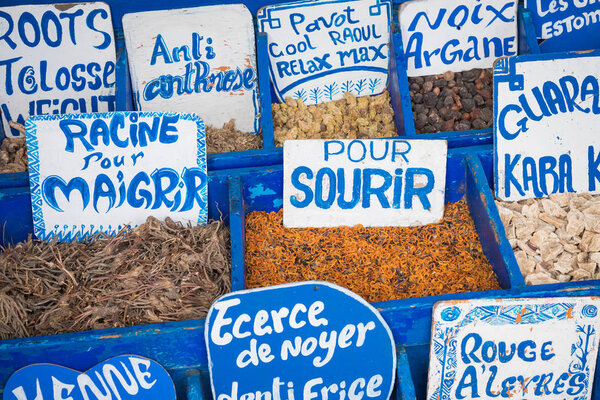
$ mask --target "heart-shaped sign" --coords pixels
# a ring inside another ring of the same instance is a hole
[[[155,361],[135,355],[121,355],[98,364],[84,373],[68,368],[52,364],[33,364],[16,371],[9,379],[4,389],[3,400],[37,400],[52,399],[75,400],[131,400],[154,399],[169,400],[177,398],[172,379],[164,368]]]

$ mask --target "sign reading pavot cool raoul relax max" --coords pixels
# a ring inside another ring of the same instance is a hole
[[[600,51],[585,54],[569,53],[511,57],[499,60],[494,70],[495,122],[494,128],[496,196],[508,201],[545,196],[554,193],[576,192],[581,193],[600,193],[600,132],[598,128],[600,121]]]
[[[590,400],[592,394],[600,334],[600,297],[564,297],[560,298],[522,299],[494,299],[438,302],[434,305],[427,400],[493,399],[552,400]]]
[[[20,132],[8,125],[9,120],[24,124],[29,115],[115,111],[115,45],[109,5],[99,2],[46,5],[25,5],[9,7],[0,7],[0,112],[6,137],[21,136]]]
[[[254,32],[252,17],[245,5],[241,4],[224,5],[153,11],[127,14],[122,18],[136,102],[140,111],[173,111],[199,114],[206,124],[220,128],[231,119],[235,119],[236,128],[244,132],[258,133],[260,129],[260,118]]]
[[[165,369],[153,360],[134,355],[121,355],[105,361],[84,372],[77,371],[54,364],[34,364],[24,367],[12,374],[6,383],[3,394],[3,400],[45,400],[49,399],[80,400],[106,400],[110,399],[129,400],[175,400],[176,396],[173,381]]]
[[[54,237],[66,241],[81,239],[98,232],[116,234],[124,225],[137,226],[150,216],[162,219],[167,217],[186,223],[205,223],[207,218],[207,183],[204,124],[196,115],[170,113],[116,112],[99,114],[81,114],[29,117],[26,126],[29,173],[33,212],[34,232],[39,239]]]
[[[398,14],[408,76],[418,76],[440,74],[450,70],[457,72],[478,68],[491,68],[496,58],[517,54],[517,0],[464,0],[458,1],[436,0],[412,0],[401,3]]]
[[[214,400],[308,400],[319,399],[342,400],[388,400],[393,388],[396,364],[396,350],[390,330],[376,309],[354,293],[330,283],[311,281],[270,287],[227,294],[213,304],[207,316],[205,330],[205,340],[207,345],[212,392]]]
[[[447,142],[440,140],[424,140],[379,139],[375,140],[289,140],[284,142],[284,157],[283,222],[286,227],[331,227],[343,225],[352,226],[358,224],[366,226],[415,226],[438,222],[443,218],[447,152]]]
[[[268,53],[271,78],[277,95],[280,100],[287,98],[302,99],[305,104],[315,104],[340,99],[344,93],[349,92],[357,96],[379,94],[387,87],[388,81],[389,50],[391,3],[387,0],[317,0],[315,1],[299,1],[268,6],[259,10],[257,17],[259,31],[268,33]]]

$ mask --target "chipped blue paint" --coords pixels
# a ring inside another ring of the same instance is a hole
[[[273,207],[276,208],[281,208],[283,204],[283,199],[276,199],[274,200],[273,201]]]
[[[250,187],[248,187],[248,191],[250,192],[249,198],[253,199],[264,195],[272,195],[276,194],[276,192],[270,188],[266,188],[263,184],[258,184],[258,185]]]

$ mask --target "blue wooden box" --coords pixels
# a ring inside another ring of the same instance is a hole
[[[575,296],[600,295],[600,282],[593,281],[526,287],[508,243],[503,243],[503,230],[488,183],[491,178],[492,165],[491,146],[450,149],[448,160],[447,201],[452,202],[465,197],[476,225],[485,252],[495,271],[504,290],[475,292],[389,301],[375,304],[391,328],[398,347],[399,360],[395,399],[425,399],[432,309],[435,302],[446,299]],[[155,359],[167,369],[175,381],[179,398],[195,399],[210,398],[206,352],[204,340],[204,320],[188,321],[84,332],[33,338],[0,341],[0,391],[12,372],[25,365],[37,362],[52,362],[83,371],[97,363],[116,355],[132,353]],[[209,173],[210,218],[217,218],[221,215],[230,222],[232,241],[232,282],[235,290],[243,286],[244,215],[251,210],[277,210],[281,203],[282,177],[282,165],[215,171]],[[0,198],[0,208],[6,208],[8,200],[13,205],[28,206],[29,192],[15,188],[15,192]],[[596,375],[593,399],[600,400],[600,378]],[[7,226],[7,230],[14,230],[15,226]]]

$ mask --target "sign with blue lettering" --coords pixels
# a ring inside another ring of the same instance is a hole
[[[363,299],[346,289],[327,282],[309,281],[231,293],[223,296],[214,303],[208,313],[205,330],[213,400],[310,400],[315,399],[388,400],[393,388],[396,364],[395,344],[390,330],[378,311]]]
[[[491,299],[437,302],[434,307],[427,399],[504,399],[591,400],[600,332],[599,297],[567,297],[563,298],[517,299]]]
[[[168,218],[184,223],[205,223],[207,219],[207,179],[204,123],[196,116],[191,114],[161,113],[118,112],[114,113],[38,116],[30,117],[26,124],[27,148],[35,235],[42,240],[54,237],[61,241],[82,240],[100,231],[113,236],[126,225],[134,227],[145,221],[149,215],[161,219]]]
[[[579,193],[600,193],[600,136],[597,128],[600,123],[600,85],[598,72],[600,68],[600,51],[583,54],[572,53],[531,55],[505,58],[498,61],[494,70],[494,101],[495,113],[494,135],[495,157],[495,182],[496,196],[503,200],[512,201],[530,198],[545,197],[554,193],[574,192]]]
[[[443,218],[447,153],[447,142],[443,140],[408,140],[396,139],[346,140],[288,140],[284,142],[284,163],[283,218],[284,226],[289,228],[351,226],[358,224],[369,227],[400,226],[416,226],[439,222]]]
[[[138,111],[173,111],[199,114],[206,124],[219,128],[234,118],[236,128],[244,132],[259,133],[261,128],[253,18],[244,4],[222,5],[135,13],[123,15],[123,25],[135,98]]]
[[[281,102],[288,97],[303,100],[305,104],[317,104],[342,98],[344,93],[349,92],[357,96],[380,94],[388,85],[389,46],[391,15],[391,5],[389,0],[315,0],[313,1],[299,1],[267,6],[259,10],[257,17],[259,31],[268,33],[268,44],[270,75],[276,93]]]
[[[401,3],[398,15],[408,76],[418,76],[439,74],[449,71],[459,72],[476,68],[491,68],[496,58],[517,54],[517,0],[462,0],[458,2],[443,0],[412,0]]]
[[[83,373],[78,371],[53,364],[35,364],[27,366],[15,372],[8,380],[4,388],[3,400],[53,399],[78,400],[105,400],[109,399],[130,400],[176,400],[176,395],[173,381],[165,369],[155,361],[135,355],[121,355],[103,362]]]
[[[109,6],[100,2],[45,5],[25,5],[9,7],[0,7],[0,112],[6,137],[22,136],[18,130],[9,126],[9,121],[14,121],[24,125],[28,116],[33,115],[100,112],[115,111],[115,75],[116,57],[113,30]]]
[[[556,1],[540,0],[525,0],[525,7],[530,9],[537,37],[545,41],[540,45],[545,52],[553,52],[571,50],[579,50],[600,49],[600,1],[594,0],[560,0]]]

